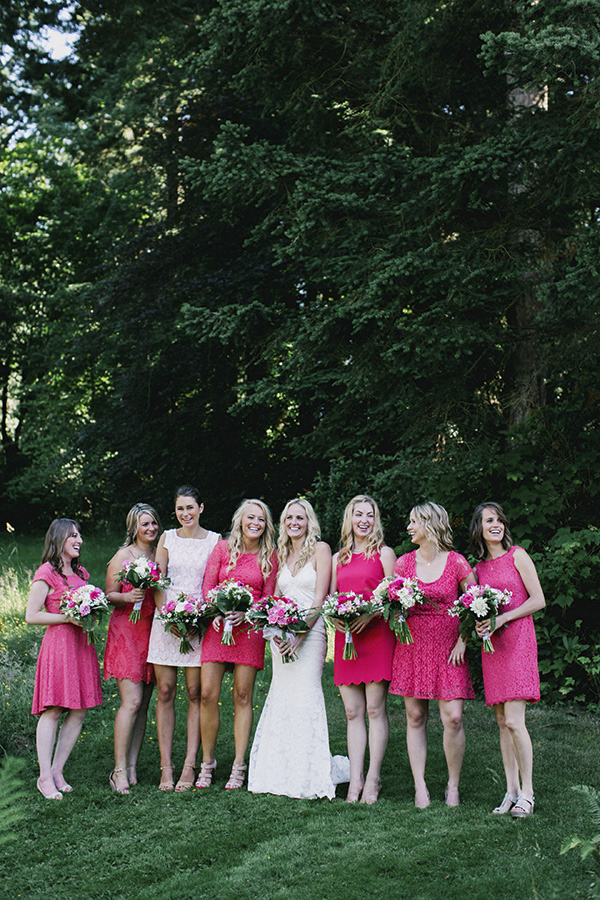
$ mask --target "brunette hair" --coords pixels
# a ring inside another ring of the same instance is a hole
[[[143,503],[136,503],[129,511],[126,518],[126,535],[124,543],[122,545],[123,548],[133,545],[136,541],[139,522],[142,515],[147,514],[153,517],[160,529],[161,525],[159,517],[155,509],[150,505]]]
[[[228,539],[229,559],[228,570],[233,569],[239,558],[244,552],[244,545],[241,524],[243,515],[248,506],[255,505],[261,509],[265,518],[265,528],[259,540],[258,561],[264,580],[271,573],[273,566],[272,558],[275,548],[275,532],[271,514],[267,505],[259,499],[245,499],[235,512],[232,520],[231,529]]]
[[[447,511],[441,505],[428,501],[415,507],[410,511],[423,522],[424,529],[428,539],[434,543],[439,551],[451,551],[453,547],[452,531]]]
[[[64,545],[72,530],[75,529],[79,532],[79,526],[76,520],[68,518],[57,518],[52,521],[45,536],[45,544],[42,559],[42,564],[48,561],[57,572],[66,580],[63,570],[62,552]],[[71,566],[73,572],[83,578],[86,574],[78,559],[72,559]]]
[[[352,529],[352,516],[356,506],[362,503],[370,504],[374,513],[374,527],[367,540],[367,545],[365,553],[365,558],[370,558],[381,549],[384,543],[384,536],[379,509],[375,500],[368,495],[360,494],[352,498],[345,508],[342,525],[340,541],[340,547],[337,564],[341,566],[350,562],[354,546],[354,535]]]
[[[200,507],[203,503],[199,490],[193,486],[188,484],[184,484],[177,488],[174,497],[174,501],[175,503],[180,496],[191,496]]]
[[[285,526],[285,520],[291,505],[298,505],[304,510],[307,520],[307,528],[304,541],[298,561],[298,569],[302,568],[315,554],[316,546],[321,537],[319,523],[314,510],[309,501],[301,498],[295,498],[287,502],[280,516],[278,541],[277,546],[279,563],[280,567],[285,565],[293,543],[287,534]]]
[[[483,511],[488,508],[493,510],[497,515],[499,520],[504,526],[504,533],[502,541],[502,547],[506,551],[513,546],[513,541],[509,526],[509,521],[501,506],[497,503],[493,502],[485,502],[478,505],[474,511],[470,525],[470,548],[473,555],[478,559],[484,559],[487,555],[487,546],[483,538],[483,530],[482,525]]]

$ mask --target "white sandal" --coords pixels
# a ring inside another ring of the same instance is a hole
[[[211,786],[213,775],[217,766],[217,762],[215,758],[211,764],[203,763],[201,765],[199,775],[197,781],[196,779],[195,787],[199,789],[207,788]]]
[[[519,818],[526,817],[533,813],[534,809],[534,797],[530,798],[523,794],[519,794],[516,802],[511,811],[512,817]],[[523,805],[527,804],[528,808]]]
[[[491,813],[501,815],[506,814],[512,810],[517,801],[518,797],[517,795],[514,795],[507,791],[500,805],[493,809]]]

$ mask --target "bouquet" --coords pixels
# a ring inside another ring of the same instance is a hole
[[[373,591],[373,597],[381,604],[384,618],[389,624],[400,643],[407,644],[414,643],[407,620],[409,613],[416,604],[421,605],[429,601],[419,587],[417,579],[399,576],[386,576]]]
[[[458,616],[460,620],[459,632],[464,641],[477,622],[489,618],[491,627],[483,637],[483,651],[488,652],[495,652],[491,640],[491,632],[495,627],[495,622],[499,607],[510,602],[512,592],[493,588],[488,585],[471,584],[467,589],[455,602],[448,612],[451,616]]]
[[[189,631],[195,629],[201,632],[205,626],[207,602],[201,597],[197,597],[189,594],[181,593],[176,600],[167,600],[161,609],[159,614],[165,623],[165,631],[169,631],[172,625],[176,625],[182,635],[179,648],[180,653],[187,654],[192,650],[192,646],[187,636]]]
[[[345,630],[345,642],[343,654],[343,660],[353,660],[357,658],[357,653],[350,628],[350,624],[360,615],[369,615],[382,612],[382,605],[376,599],[366,600],[362,596],[351,591],[337,592],[326,597],[321,610],[321,615],[328,620],[338,619],[344,622]]]
[[[115,578],[115,581],[130,585],[134,588],[146,590],[150,588],[164,590],[171,581],[162,575],[159,566],[153,561],[143,556],[139,556],[133,560],[126,559],[121,569]],[[131,622],[136,623],[140,618],[140,612],[143,601],[137,601],[133,605],[129,618]]]
[[[242,583],[231,580],[227,580],[208,591],[209,602],[207,615],[214,617],[238,611],[246,612],[254,600],[250,589]],[[226,619],[224,624],[221,644],[230,646],[236,644],[232,632],[233,628],[232,623]]]
[[[79,587],[68,589],[61,599],[59,610],[69,618],[81,623],[83,630],[87,635],[87,644],[95,644],[95,638],[94,630],[96,623],[100,621],[102,616],[110,613],[110,607],[102,590],[90,584],[86,584]]]
[[[292,644],[296,643],[294,634],[308,631],[309,627],[303,617],[304,611],[300,611],[295,601],[284,597],[267,596],[252,603],[246,614],[246,619],[255,631],[262,628],[264,637],[268,639],[275,636],[280,636],[284,641],[289,638]],[[297,653],[293,651],[290,655],[282,656],[282,663],[294,662],[297,658]]]

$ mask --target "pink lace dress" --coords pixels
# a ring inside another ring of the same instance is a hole
[[[204,579],[203,592],[206,598],[208,591],[225,581],[233,579],[242,583],[249,587],[255,599],[274,593],[277,575],[277,555],[273,554],[271,572],[265,580],[258,563],[256,554],[244,554],[239,557],[234,568],[228,570],[229,558],[228,541],[222,540],[217,543],[209,558]],[[249,625],[244,624],[234,627],[233,632],[235,644],[230,646],[221,644],[222,630],[217,632],[211,624],[207,630],[202,643],[202,654],[203,662],[220,662],[247,665],[261,670],[264,666],[265,641],[260,632],[251,631]]]
[[[510,621],[491,636],[494,653],[482,653],[482,665],[486,704],[490,706],[512,700],[525,700],[536,703],[540,698],[540,688],[537,658],[537,643],[532,615]],[[479,584],[512,591],[512,597],[509,605],[501,607],[502,611],[520,607],[528,598],[528,593],[514,562],[514,551],[520,548],[512,547],[503,555],[493,560],[483,560],[476,565],[475,571]]]
[[[95,647],[87,643],[87,636],[79,626],[68,623],[47,626],[42,641],[37,663],[32,710],[32,714],[37,715],[52,707],[61,707],[67,709],[84,709],[103,704],[98,660]],[[44,581],[50,588],[44,604],[48,613],[58,613],[61,599],[68,587],[80,587],[90,579],[84,569],[84,577],[73,574],[65,578],[47,562],[37,569],[33,581]]]
[[[335,685],[368,683],[391,680],[392,662],[395,644],[395,635],[382,617],[377,617],[361,632],[353,637],[358,658],[351,660],[343,660],[344,633],[335,631],[334,680]],[[353,553],[349,562],[342,566],[337,565],[337,591],[353,591],[368,599],[372,597],[373,590],[383,579],[384,573],[379,554],[367,559],[363,553]]]
[[[172,583],[166,590],[166,599],[176,600],[181,592],[200,594],[208,559],[218,540],[218,533],[209,531],[204,539],[184,538],[179,536],[176,529],[166,530],[164,545],[168,552],[168,568],[167,575]],[[180,639],[165,629],[165,622],[156,611],[154,617],[151,632],[147,658],[149,663],[178,667],[197,667],[201,665],[201,646],[198,638],[189,639],[193,650],[186,654],[180,652]]]
[[[472,570],[466,559],[455,551],[450,551],[441,578],[429,583],[419,580],[419,588],[437,605],[437,609],[429,604],[415,608],[408,620],[414,644],[397,643],[394,654],[390,693],[420,699],[437,699],[445,701],[462,698],[474,698],[474,693],[470,678],[468,663],[455,667],[447,662],[451,652],[458,638],[460,620],[449,615],[448,610],[458,597],[461,581]],[[412,551],[396,560],[395,573],[407,577],[416,577],[416,552]]]
[[[140,619],[135,623],[128,621],[133,606],[114,607],[110,619],[104,658],[104,678],[127,679],[135,683],[154,683],[153,667],[147,660],[149,643],[155,607],[154,590],[148,589],[145,593],[140,612]],[[131,585],[120,583],[120,593],[128,593],[133,589]]]

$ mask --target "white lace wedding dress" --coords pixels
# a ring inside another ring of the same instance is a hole
[[[248,790],[257,793],[268,793],[310,799],[335,796],[335,785],[349,780],[349,762],[346,756],[331,757],[325,706],[321,682],[322,671],[326,653],[326,639],[324,621],[320,617],[300,646],[297,660],[285,664],[276,646],[272,641],[272,683],[256,731],[249,762]],[[278,594],[295,600],[302,609],[312,608],[315,601],[316,572],[310,560],[295,576],[285,564],[278,574]]]

